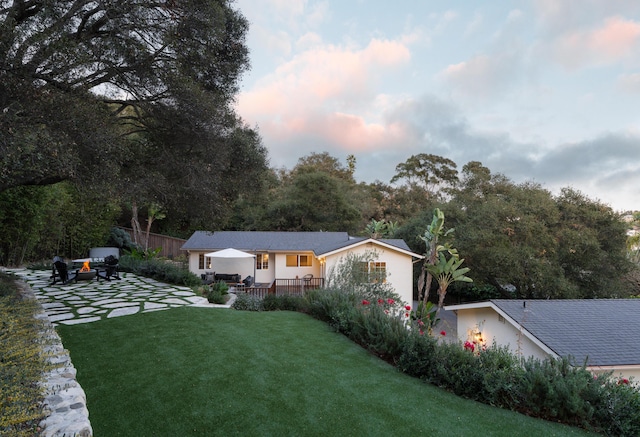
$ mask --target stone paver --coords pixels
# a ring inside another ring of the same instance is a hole
[[[127,273],[121,273],[122,280],[102,281],[91,280],[63,285],[50,285],[50,271],[34,271],[26,269],[10,270],[28,283],[53,325],[64,324],[68,325],[93,322],[110,318],[145,312],[156,311],[185,306],[208,306],[219,309],[220,305],[210,305],[205,298],[197,295],[188,287],[173,285]]]

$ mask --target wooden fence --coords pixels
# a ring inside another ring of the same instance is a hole
[[[186,255],[186,251],[179,250],[187,240],[163,235],[153,233],[149,233],[149,238],[148,247],[151,249],[155,249],[160,248],[161,250],[159,255],[170,259],[174,259],[181,255]],[[133,230],[129,228],[120,227],[128,233],[132,241],[134,241]]]

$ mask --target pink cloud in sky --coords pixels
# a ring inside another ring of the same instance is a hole
[[[502,93],[516,80],[522,61],[516,52],[506,52],[492,55],[480,54],[460,63],[449,65],[440,73],[440,77],[451,86],[453,94],[460,97],[484,100]]]
[[[567,68],[572,69],[595,65],[606,65],[623,60],[640,51],[640,23],[615,16],[606,19],[603,25],[597,29],[588,31],[578,30],[567,32],[560,36],[552,43],[551,50],[553,58],[559,63]]]
[[[381,124],[378,120],[366,120],[362,114],[379,102],[373,86],[381,82],[386,73],[410,62],[411,54],[407,46],[399,41],[372,39],[366,47],[358,49],[332,45],[320,45],[316,38],[313,45],[279,66],[274,73],[260,80],[254,88],[240,94],[237,107],[240,115],[249,123],[258,125],[265,142],[271,139],[284,140],[302,135],[311,135],[348,149],[359,149],[363,147],[376,147],[390,138],[400,135],[396,127]]]

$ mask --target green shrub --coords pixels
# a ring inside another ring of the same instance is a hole
[[[245,311],[264,311],[263,300],[256,296],[250,294],[242,293],[238,293],[235,301],[231,306],[233,309]]]
[[[163,261],[158,259],[153,259],[143,260],[129,255],[125,255],[119,258],[119,270],[155,279],[167,283],[192,287],[201,285],[202,281],[199,277],[186,269],[178,267],[172,263]]]
[[[350,335],[357,310],[357,306],[361,301],[358,295],[352,292],[345,292],[335,289],[320,289],[318,290],[313,290],[305,294],[306,304],[307,310],[310,315],[329,324],[335,330],[348,336]]]
[[[426,335],[421,335],[416,330],[412,330],[407,337],[397,364],[399,369],[406,374],[426,380],[429,380],[428,375],[435,365],[437,340],[430,336]]]
[[[636,436],[640,435],[640,391],[637,385],[625,379],[621,379],[609,376],[602,385],[602,390],[597,402],[594,420],[595,424],[599,426],[599,430],[609,436]]]
[[[354,319],[350,321],[351,329],[349,335],[351,339],[387,361],[394,362],[400,358],[405,343],[409,334],[408,324],[409,320],[408,313],[399,309],[392,299],[388,300],[381,299],[375,304],[365,300],[357,307],[358,311],[350,313]]]
[[[263,299],[263,307],[265,311],[276,311],[280,310],[291,311],[298,311],[305,312],[305,300],[302,296],[286,295],[282,295],[278,296],[274,294],[268,294]]]
[[[227,300],[229,287],[224,281],[219,281],[211,284],[205,289],[207,289],[205,297],[207,298],[208,302],[216,304],[225,304]]]

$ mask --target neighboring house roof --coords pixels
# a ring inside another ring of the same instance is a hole
[[[420,255],[413,254],[407,244],[402,239],[393,239],[373,240],[362,237],[351,237],[345,232],[286,232],[264,231],[219,231],[215,232],[201,231],[196,231],[180,249],[194,251],[198,250],[209,251],[230,248],[247,251],[261,252],[310,251],[314,252],[317,256],[329,254],[337,250],[362,243],[371,240],[418,257]]]
[[[579,365],[587,361],[587,366],[619,366],[640,364],[640,349],[637,343],[637,337],[640,332],[640,299],[587,299],[583,300],[493,300],[481,303],[448,306],[446,310],[459,310],[486,307],[491,307],[517,327],[521,326],[525,331],[538,340],[558,356],[573,356]]]

